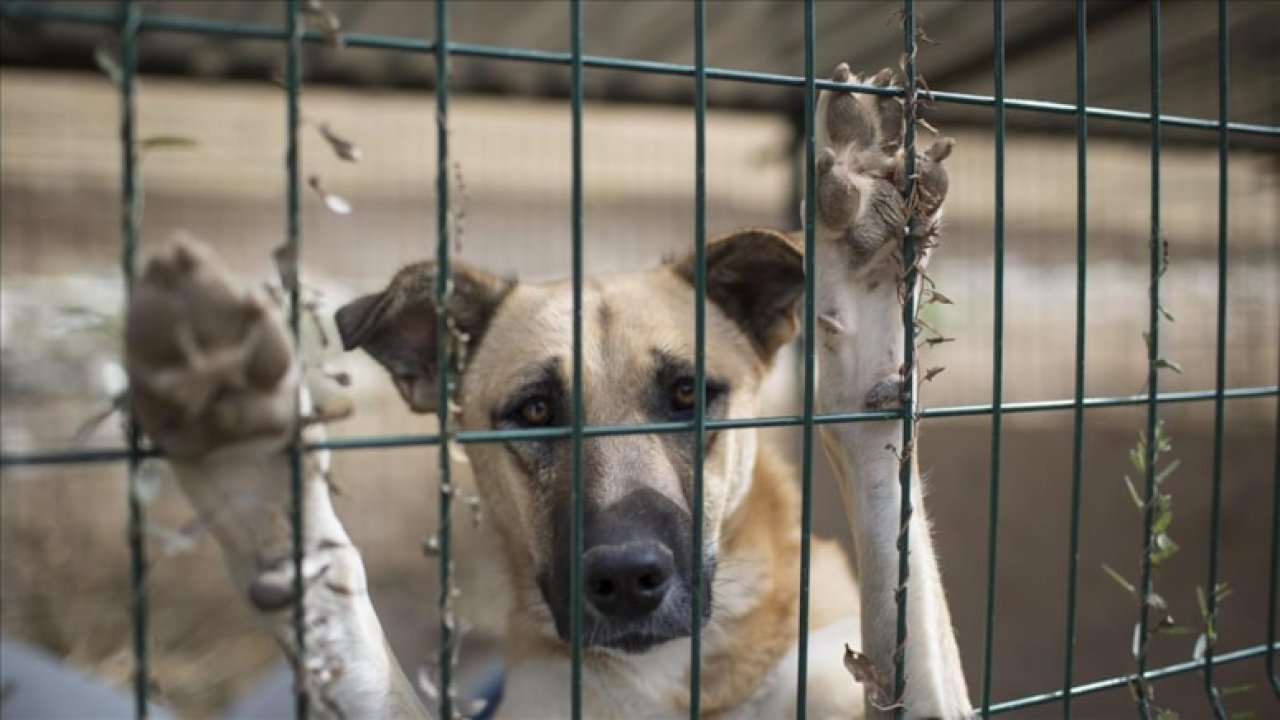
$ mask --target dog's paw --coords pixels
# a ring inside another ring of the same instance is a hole
[[[194,460],[226,446],[254,439],[286,441],[294,423],[293,354],[289,338],[277,313],[263,298],[238,287],[212,251],[200,242],[183,238],[150,260],[133,290],[128,311],[125,343],[132,404],[139,425],[170,457]]]
[[[904,129],[903,101],[895,96],[841,91],[823,91],[817,110],[817,138],[820,148],[817,163],[816,209],[818,238],[838,248],[855,270],[879,267],[904,236],[911,215],[917,222],[917,233],[927,237],[933,234],[948,187],[948,176],[942,163],[950,154],[955,141],[949,138],[938,139],[927,150],[915,152],[914,185],[911,189],[902,144]],[[834,70],[833,82],[888,87],[894,82],[894,73],[887,68],[869,77],[856,76],[843,62]]]

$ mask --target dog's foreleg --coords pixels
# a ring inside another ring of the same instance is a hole
[[[261,299],[236,288],[211,251],[195,242],[182,242],[151,260],[131,295],[125,351],[134,411],[139,424],[167,454],[181,487],[221,547],[237,591],[301,671],[301,685],[317,718],[428,717],[391,654],[369,597],[361,558],[333,509],[325,476],[327,457],[311,455],[305,459],[300,507],[305,531],[303,546],[304,651],[295,642],[293,606],[294,581],[290,441],[294,426],[297,366],[287,335],[274,309]]]
[[[907,204],[894,181],[902,172],[898,143],[901,114],[897,99],[826,92],[818,105],[820,149],[816,195],[808,201],[817,203],[816,307],[819,314],[819,405],[824,412],[899,408],[903,391],[904,347],[901,245],[907,221]],[[904,704],[908,717],[964,717],[971,709],[923,505],[914,447],[904,447],[901,419],[822,426],[822,441],[836,471],[855,542],[861,598],[864,649],[875,670],[864,672],[868,717],[881,717],[895,702]],[[919,158],[920,192],[929,194],[928,202],[914,205],[919,225],[932,229],[947,184],[940,162],[950,151],[950,141],[941,141]],[[909,533],[909,575],[904,588],[899,586],[899,564],[901,487],[898,479],[902,460],[910,457],[912,473]],[[908,611],[905,644],[896,646],[897,593],[905,592]],[[905,683],[902,697],[893,697],[895,658],[905,651]],[[866,81],[888,85],[893,73],[884,71]],[[836,71],[836,81],[857,81],[843,65]]]

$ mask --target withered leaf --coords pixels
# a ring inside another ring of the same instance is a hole
[[[105,46],[98,46],[94,51],[94,59],[96,64],[111,81],[117,85],[123,85],[124,73],[114,53]]]
[[[362,157],[362,151],[352,142],[334,133],[327,122],[322,122],[317,127],[319,132],[339,158],[348,162],[358,162]]]
[[[161,135],[144,137],[138,141],[138,145],[142,150],[185,149],[190,149],[198,146],[198,142],[193,138],[185,136]]]
[[[332,48],[341,48],[345,47],[345,41],[340,32],[341,22],[336,13],[326,8],[321,0],[308,0],[303,10],[308,17],[314,19],[319,27],[326,37],[326,44]]]
[[[335,194],[330,193],[324,189],[318,175],[313,175],[308,178],[308,183],[322,199],[328,209],[336,214],[346,215],[352,213],[352,206],[347,200]]]
[[[867,655],[854,650],[846,644],[843,661],[846,669],[858,683],[874,688],[882,693],[886,692],[889,686],[889,680],[875,665]]]
[[[298,274],[297,263],[297,254],[296,247],[287,243],[273,250],[272,256],[282,285],[286,291],[291,291],[296,287]]]

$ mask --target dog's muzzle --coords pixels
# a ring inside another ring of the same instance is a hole
[[[583,638],[585,647],[600,647],[635,653],[692,633],[691,518],[687,512],[655,491],[641,490],[606,508],[587,512],[582,562],[583,584]],[[571,603],[568,524],[557,520],[554,531],[555,561],[550,572],[541,573],[538,584],[554,619],[558,635],[567,642],[570,638]],[[714,558],[703,558],[702,624],[709,619],[711,612],[711,582],[715,567]]]

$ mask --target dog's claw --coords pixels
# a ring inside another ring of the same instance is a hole
[[[881,381],[868,390],[864,398],[865,408],[871,410],[880,410],[895,409],[901,406],[903,391],[903,381],[901,375],[893,375]]]

